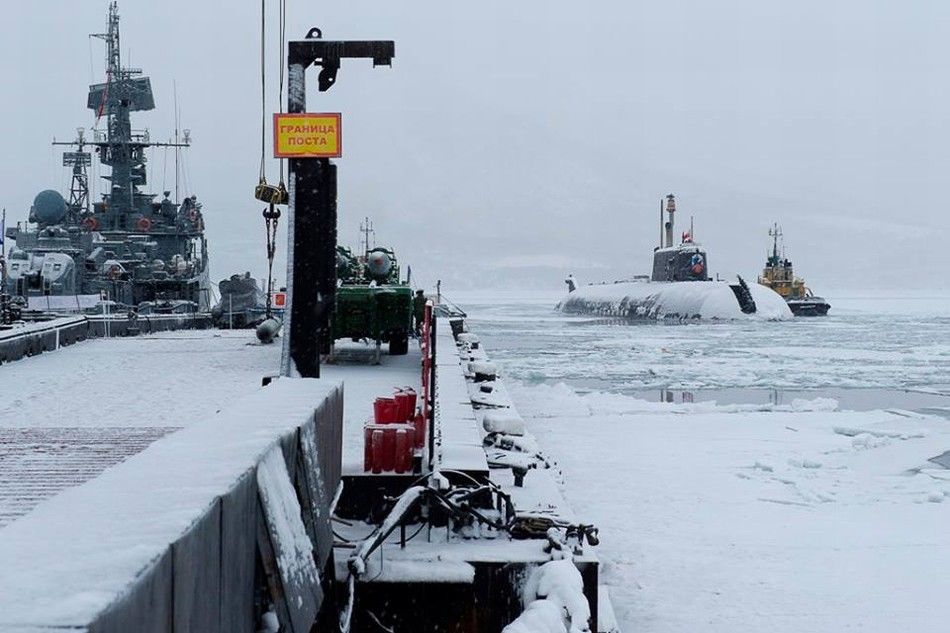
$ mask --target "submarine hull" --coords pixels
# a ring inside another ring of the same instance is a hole
[[[649,321],[662,320],[688,321],[701,320],[784,320],[793,318],[792,311],[780,295],[769,289],[754,283],[748,288],[755,305],[755,312],[745,312],[730,283],[713,281],[659,282],[636,281],[596,285],[582,286],[567,295],[558,305],[558,309],[565,313],[591,315]]]

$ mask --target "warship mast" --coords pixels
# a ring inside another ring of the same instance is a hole
[[[111,181],[110,192],[107,196],[115,213],[110,214],[112,229],[120,229],[120,218],[128,214],[134,206],[133,161],[141,165],[144,158],[143,148],[133,146],[130,114],[131,110],[149,110],[154,107],[149,80],[145,78],[133,79],[142,74],[140,70],[121,68],[119,16],[116,2],[112,2],[109,9],[108,32],[90,35],[106,41],[106,84],[90,87],[89,106],[96,108],[97,123],[105,115],[107,122],[107,131],[104,140],[97,134],[101,162],[111,167],[111,175],[105,178]],[[133,84],[137,84],[138,91],[133,89]]]
[[[90,198],[88,174],[88,169],[91,165],[91,155],[86,149],[87,144],[84,128],[77,128],[77,137],[75,141],[69,142],[59,142],[54,139],[52,145],[74,146],[78,150],[74,152],[63,152],[63,167],[72,167],[72,175],[68,205],[69,212],[75,221],[77,216],[90,214]]]
[[[105,212],[105,230],[127,230],[131,228],[130,216],[148,207],[154,195],[139,192],[139,187],[146,184],[145,151],[148,147],[168,147],[179,148],[190,146],[190,139],[164,143],[151,143],[147,130],[137,131],[132,129],[130,112],[153,110],[155,106],[150,81],[140,69],[123,67],[121,63],[118,5],[114,0],[109,7],[108,32],[90,35],[106,42],[106,83],[91,86],[87,106],[96,112],[96,120],[106,117],[105,135],[96,128],[92,144],[96,146],[101,164],[111,167],[111,174],[103,177],[111,183],[109,192],[103,195],[103,202],[96,205],[98,211]]]

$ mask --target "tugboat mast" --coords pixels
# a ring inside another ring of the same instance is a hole
[[[773,248],[770,260],[772,265],[776,266],[780,263],[781,259],[777,248],[778,240],[782,235],[781,227],[776,223],[774,223],[772,228],[769,229],[769,234],[773,239]]]

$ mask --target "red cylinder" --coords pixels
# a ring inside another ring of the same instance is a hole
[[[416,434],[412,421],[411,421],[405,425],[408,437],[408,443],[407,448],[404,454],[406,472],[411,472],[412,468],[413,458],[415,450]]]
[[[396,460],[396,429],[387,429],[384,431],[379,431],[383,436],[380,457],[378,461],[382,471],[394,471]]]
[[[364,425],[364,471],[368,472],[372,470],[373,466],[372,434],[374,428],[369,424]]]
[[[397,412],[396,414],[397,422],[402,423],[410,419],[414,406],[415,394],[405,390],[401,390],[395,393],[394,397],[396,404]]]
[[[396,473],[404,473],[410,468],[406,467],[411,464],[411,453],[412,449],[409,431],[403,428],[395,430],[395,458],[394,469]]]
[[[426,424],[426,418],[421,412],[416,414],[413,420],[414,430],[414,444],[415,448],[422,448],[425,442]]]
[[[379,474],[384,468],[384,463],[383,454],[384,456],[385,435],[384,431],[380,429],[373,429],[371,437],[371,443],[373,456],[372,473]]]
[[[390,398],[388,403],[389,409],[388,419],[389,423],[397,423],[402,421],[399,416],[400,411],[400,407],[398,403],[395,398]]]
[[[379,397],[374,402],[374,416],[376,424],[385,424],[397,422],[397,404],[395,398],[389,398]]]

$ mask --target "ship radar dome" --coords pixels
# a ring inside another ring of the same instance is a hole
[[[59,223],[65,218],[67,210],[67,203],[59,192],[52,190],[45,190],[37,194],[33,202],[32,215],[36,222],[47,225]]]

